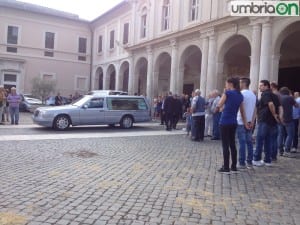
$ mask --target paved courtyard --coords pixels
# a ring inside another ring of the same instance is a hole
[[[8,129],[0,127],[0,225],[45,225],[79,225],[126,224],[130,225],[149,224],[158,225],[201,224],[228,225],[232,224],[243,225],[295,225],[300,224],[300,168],[299,161],[300,153],[296,153],[297,159],[282,158],[272,167],[264,167],[247,170],[237,174],[223,175],[216,172],[222,163],[220,142],[214,142],[207,139],[202,143],[191,142],[182,131],[167,132],[162,130],[136,130],[133,136],[122,130],[107,133],[105,129],[100,130],[97,137],[87,137],[89,130],[84,130],[79,137],[71,137],[68,132],[51,133],[58,138],[47,139],[47,133],[42,138],[33,140],[25,139],[19,140],[19,134],[35,137],[40,136],[35,129],[29,126]],[[1,139],[10,132],[14,133],[11,139]]]

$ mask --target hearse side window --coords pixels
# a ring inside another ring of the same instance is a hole
[[[104,100],[103,98],[94,98],[90,100],[88,104],[88,108],[103,108],[103,104]]]
[[[108,98],[107,101],[108,109],[113,110],[146,110],[147,108],[147,106],[144,99],[140,98]]]

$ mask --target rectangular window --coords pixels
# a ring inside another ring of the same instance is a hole
[[[147,15],[146,14],[142,16],[141,19],[141,38],[145,38],[146,36],[146,31],[147,19]]]
[[[78,52],[81,53],[86,53],[87,47],[87,39],[85,38],[80,37],[79,40]]]
[[[123,36],[123,44],[127,44],[129,40],[129,23],[125,23],[124,25]]]
[[[16,82],[17,80],[17,76],[14,74],[4,74],[4,82]]]
[[[42,77],[43,80],[48,81],[52,81],[54,79],[54,75],[48,74],[43,74]]]
[[[110,110],[147,110],[147,105],[144,99],[142,98],[107,98],[107,103],[109,111]]]
[[[87,48],[87,39],[85,38],[80,37],[79,40],[78,52],[82,54],[86,54]],[[86,56],[84,56],[80,55],[79,57],[78,55],[78,60],[82,61],[86,61]]]
[[[113,29],[111,32],[110,30],[110,49],[113,49],[114,48],[115,36],[114,38],[115,33]]]
[[[55,34],[51,32],[46,32],[45,35],[45,48],[50,49],[54,49],[54,44]]]
[[[199,0],[190,0],[190,21],[194,21],[198,20],[199,14],[198,16],[199,12]]]
[[[18,30],[19,28],[15,26],[8,26],[7,33],[7,44],[17,45],[18,43]],[[10,52],[17,53],[17,49],[18,48],[14,47],[9,46],[8,48],[7,46],[7,52]]]
[[[165,0],[164,3],[162,10],[162,28],[163,32],[164,30],[168,30],[169,28],[170,12],[170,4],[169,0]]]
[[[98,53],[101,53],[103,49],[103,37],[101,34],[98,39]]]

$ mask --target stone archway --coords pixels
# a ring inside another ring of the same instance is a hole
[[[180,63],[180,69],[181,75],[183,79],[182,80],[183,93],[186,94],[191,95],[192,91],[198,88],[199,90],[200,86],[201,66],[202,57],[202,53],[199,47],[194,45],[191,45],[184,50],[182,56],[181,54]]]
[[[112,63],[111,66],[110,64],[107,70],[106,83],[107,84],[106,87],[108,87],[109,90],[115,90],[116,88],[116,72],[115,67]]]
[[[233,76],[246,77],[250,77],[250,62],[251,50],[251,46],[247,38],[241,35],[232,36],[224,42],[221,48],[218,59],[218,64],[223,65],[223,70],[221,76],[219,75],[218,83],[216,86],[222,91],[225,80],[229,77]]]
[[[134,92],[140,95],[146,95],[147,87],[147,77],[148,79],[147,72],[148,62],[146,58],[144,57],[142,57],[138,59],[136,65],[135,64],[134,87]]]
[[[300,47],[298,43],[300,36],[300,20],[290,25],[283,30],[280,35],[275,47],[276,48],[275,59],[278,55],[279,64],[278,69],[278,83],[279,87],[285,86],[294,91],[300,91]],[[276,77],[272,78],[276,80]]]
[[[104,87],[103,78],[104,78],[103,74],[103,70],[102,67],[98,67],[100,68],[97,68],[95,76],[94,85],[94,89],[97,90],[102,90]]]
[[[128,93],[129,81],[129,63],[126,61],[122,63],[120,68],[119,79],[120,79],[119,82],[119,87],[117,87],[118,90],[127,91]]]
[[[169,91],[170,91],[171,68],[171,57],[169,53],[165,52],[162,52],[157,58],[155,64],[154,88],[154,96],[162,95]]]

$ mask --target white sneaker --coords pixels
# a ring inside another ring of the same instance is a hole
[[[291,151],[291,153],[297,153],[297,149],[296,148],[292,148]]]
[[[253,159],[252,163],[254,167],[255,166],[260,167],[264,165],[264,162],[262,161],[254,161]]]
[[[264,162],[265,166],[270,167],[272,166],[272,163],[265,163]]]

